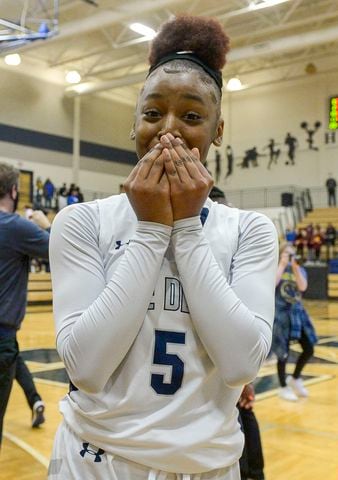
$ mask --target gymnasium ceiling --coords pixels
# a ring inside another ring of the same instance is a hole
[[[179,12],[216,17],[223,25],[231,40],[231,51],[223,75],[225,81],[237,75],[248,89],[261,85],[275,83],[311,75],[326,75],[331,72],[338,72],[338,0],[58,0],[1,0],[0,5],[0,55],[19,52],[23,62],[17,67],[8,67],[0,57],[0,68],[16,68],[20,72],[64,85],[66,95],[93,94],[100,92],[120,102],[134,105],[139,87],[147,71],[146,61],[149,41],[129,28],[130,23],[139,22],[157,30],[162,22]],[[47,21],[50,30],[57,27],[58,33],[45,40],[38,40],[24,44],[14,44],[13,37],[19,39],[29,31],[36,31],[42,20]],[[64,79],[65,72],[76,69],[81,75],[81,83],[70,87]],[[57,22],[53,24],[54,8],[57,13]],[[18,24],[18,30],[12,27]]]

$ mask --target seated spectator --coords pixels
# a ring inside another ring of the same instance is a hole
[[[326,256],[327,260],[333,259],[334,255],[334,251],[336,236],[336,230],[332,223],[329,223],[326,229],[325,234],[325,243],[327,248],[326,249]]]
[[[304,249],[307,245],[307,233],[305,229],[298,229],[297,232],[296,239],[294,244],[296,248],[296,255],[302,259],[303,261],[304,259]]]
[[[320,261],[321,246],[323,245],[324,241],[324,237],[322,233],[321,229],[319,225],[317,225],[314,230],[311,240],[311,245],[315,255],[315,259],[316,261]]]
[[[294,228],[288,227],[286,229],[285,238],[287,242],[293,245],[294,245],[295,242],[297,237],[297,233]]]

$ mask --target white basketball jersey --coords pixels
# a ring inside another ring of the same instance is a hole
[[[237,418],[236,402],[241,392],[241,387],[233,388],[226,386],[217,369],[211,361],[193,326],[180,278],[170,244],[162,263],[158,280],[145,319],[127,355],[109,379],[102,392],[95,394],[84,393],[79,390],[70,392],[61,402],[61,410],[68,425],[84,440],[107,451],[141,464],[171,472],[199,473],[230,465],[237,461],[242,452],[243,440]],[[107,283],[114,273],[135,233],[137,220],[125,194],[92,202],[94,211],[99,212],[97,236]],[[236,209],[217,204],[208,199],[204,207],[209,210],[203,230],[216,260],[231,285],[231,262],[238,245],[240,212]],[[111,349],[120,342],[117,337],[112,343]],[[97,331],[98,336],[105,335],[105,331]],[[208,305],[208,297],[203,300]]]

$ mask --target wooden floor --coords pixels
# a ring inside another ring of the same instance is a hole
[[[311,396],[296,403],[283,401],[276,396],[276,365],[263,366],[256,384],[257,400],[255,406],[255,410],[261,429],[265,460],[265,468],[266,480],[338,480],[338,472],[338,303],[328,302],[308,301],[307,306],[316,326],[320,341],[316,347],[314,360],[305,369],[306,382]],[[27,363],[34,375],[44,378],[35,378],[38,389],[46,404],[46,423],[39,429],[34,430],[30,428],[30,412],[23,394],[17,384],[14,385],[4,424],[5,433],[0,462],[0,480],[45,480],[48,462],[53,440],[54,434],[61,417],[58,411],[58,401],[66,392],[68,388],[65,382],[62,366],[59,359],[48,353],[54,353],[55,343],[52,313],[27,313],[19,338],[20,344],[26,358],[30,359]]]

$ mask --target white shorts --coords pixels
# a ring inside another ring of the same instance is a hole
[[[56,434],[52,453],[48,471],[48,480],[240,480],[239,466],[237,462],[232,466],[200,474],[179,474],[166,472],[152,469],[146,466],[136,463],[115,455],[109,454],[80,438],[63,422],[59,427]]]

